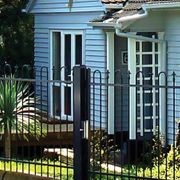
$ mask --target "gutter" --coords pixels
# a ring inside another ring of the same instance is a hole
[[[145,8],[144,10],[143,8],[144,12],[143,14],[137,14],[130,16],[123,17],[118,19],[116,23],[115,30],[116,35],[122,37],[130,38],[143,41],[153,42],[158,43],[162,43],[166,41],[160,39],[156,39],[148,37],[143,36],[130,33],[126,33],[122,32],[123,28],[122,23],[125,22],[129,21],[133,21],[144,18],[148,16],[148,12]]]
[[[151,38],[143,36],[130,33],[126,33],[122,32],[119,28],[115,28],[115,32],[117,36],[123,37],[130,38],[142,41],[147,41],[149,42],[162,43],[166,41],[164,40]]]
[[[179,8],[180,6],[180,2],[174,2],[172,3],[164,3],[160,4],[162,3],[156,4],[149,3],[142,5],[143,10],[152,9],[160,9],[175,8]]]
[[[144,18],[148,16],[148,12],[145,10],[146,11],[142,14],[137,14],[129,16],[123,17],[118,19],[116,23],[117,27],[118,28],[123,29],[122,23],[125,22],[129,21],[133,21]]]
[[[97,22],[91,22],[87,23],[87,24],[94,27],[100,27],[104,28],[108,27],[111,28],[115,28],[113,27],[117,25],[114,23],[115,24],[111,23]]]

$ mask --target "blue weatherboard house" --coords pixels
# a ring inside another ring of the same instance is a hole
[[[53,74],[52,68],[67,66],[69,78],[71,74],[70,69],[75,65],[84,64],[93,71],[97,69],[103,73],[109,70],[109,83],[116,82],[115,72],[118,70],[122,73],[131,72],[130,77],[130,83],[135,85],[136,81],[135,75],[139,71],[145,72],[144,79],[145,83],[150,81],[155,85],[158,79],[160,85],[165,85],[165,78],[159,77],[159,72],[165,72],[167,75],[167,85],[172,85],[172,78],[168,78],[174,71],[176,74],[176,85],[180,85],[178,78],[180,72],[180,0],[173,1],[169,0],[146,0],[142,1],[136,0],[30,0],[26,8],[26,12],[34,14],[35,21],[34,32],[34,51],[35,65],[49,67],[49,78],[53,80],[58,78],[58,73]],[[140,89],[136,94],[135,88],[131,88],[127,91],[119,99],[121,92],[109,87],[109,93],[107,97],[102,97],[102,122],[108,121],[108,130],[109,134],[119,131],[126,131],[129,135],[129,139],[136,139],[136,126],[141,137],[150,132],[155,132],[157,121],[159,121],[159,127],[162,134],[165,134],[169,143],[172,141],[173,117],[173,110],[171,105],[173,100],[172,91],[161,87],[157,93],[156,87],[151,91],[145,90],[143,93]],[[72,102],[68,101],[69,111],[64,106],[66,99],[62,98],[61,102],[50,99],[50,112],[59,112],[54,104],[61,103],[62,107],[61,112],[61,117],[72,116]],[[58,97],[59,92],[64,98],[64,94],[71,96],[71,88],[62,88],[61,92],[56,89],[56,85],[50,88],[51,97]],[[178,103],[180,99],[180,93],[176,93],[175,119],[180,118],[180,104]],[[106,95],[106,90],[102,90],[102,94]],[[142,77],[139,77],[138,81],[142,82]],[[146,102],[142,107],[142,100]],[[136,116],[139,124],[134,120]],[[129,126],[126,124],[129,117]],[[154,74],[150,79],[149,74]],[[129,110],[129,115],[126,114]]]

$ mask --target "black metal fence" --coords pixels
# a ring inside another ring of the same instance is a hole
[[[62,106],[60,93],[60,89],[71,87],[73,83],[69,80],[62,79],[60,76],[55,78],[53,74],[51,75],[47,67],[39,67],[33,68],[29,66],[17,67],[13,68],[8,65],[1,67],[0,88],[0,147],[0,170],[7,171],[18,172],[31,175],[41,176],[45,179],[73,179],[74,175],[74,166],[73,159],[74,155],[73,150],[73,120],[70,114],[67,114],[69,106],[65,107],[63,115],[61,112]],[[68,99],[68,94],[64,98]]]
[[[111,78],[112,73],[101,73],[100,71],[96,71],[92,73],[91,90],[91,116],[90,120],[91,125],[90,156],[90,164],[89,169],[90,179],[180,179],[180,128],[180,122],[179,118],[180,114],[179,107],[180,107],[179,100],[180,86],[178,78],[180,77],[173,72],[173,73],[169,75],[163,72],[154,74],[146,72],[137,72],[136,74],[126,73],[121,73],[121,71],[116,71],[114,75],[114,82],[109,82]]]
[[[142,72],[135,74],[116,72],[114,73],[114,83],[111,78],[112,73],[96,71],[91,71],[84,66],[79,66],[75,67],[70,71],[63,67],[50,70],[46,67],[40,67],[32,68],[28,66],[11,68],[8,64],[1,69],[0,88],[0,170],[24,173],[26,174],[40,176],[44,178],[61,179],[76,179],[80,180],[91,179],[173,179],[180,179],[180,125],[179,121],[180,115],[180,92],[179,77],[174,73],[168,75],[162,72],[155,75]]]

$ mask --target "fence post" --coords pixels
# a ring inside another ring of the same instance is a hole
[[[74,133],[74,141],[73,139],[74,146],[74,179],[77,180],[84,180],[88,179],[89,154],[88,145],[89,125],[89,117],[90,111],[89,104],[90,98],[90,70],[85,67],[87,66],[75,66],[73,69],[73,107]]]

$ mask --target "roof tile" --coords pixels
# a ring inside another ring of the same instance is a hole
[[[180,0],[101,0],[102,3],[109,4],[123,4],[123,8],[118,10],[112,10],[112,9],[109,11],[103,16],[98,18],[99,19],[94,21],[97,22],[103,22],[105,20],[110,19],[109,23],[110,22],[115,23],[117,19],[121,18],[122,17],[130,16],[135,14],[142,13],[142,5],[147,4],[152,4],[169,3],[173,3],[180,2]]]

